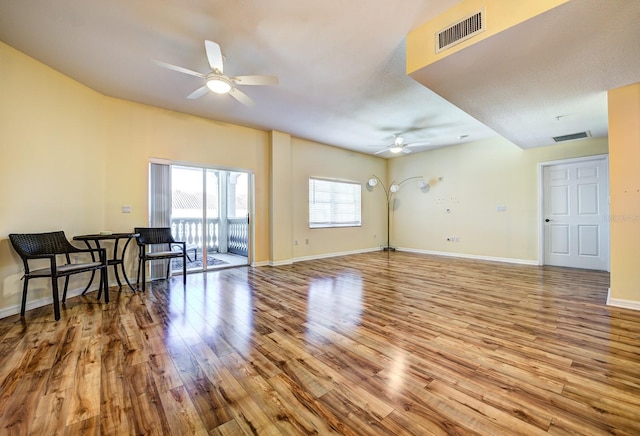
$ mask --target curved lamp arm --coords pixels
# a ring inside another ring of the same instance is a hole
[[[390,198],[389,197],[389,192],[387,188],[380,178],[376,175],[372,175],[372,177],[368,180],[367,184],[371,187],[375,187],[379,182],[382,186],[385,194],[387,199],[387,203],[389,203]]]

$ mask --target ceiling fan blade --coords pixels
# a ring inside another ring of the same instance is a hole
[[[229,78],[238,85],[277,85],[279,82],[278,78],[274,76],[256,75],[246,75],[242,76],[237,76]]]
[[[430,144],[431,143],[427,141],[423,141],[421,142],[417,142],[406,144],[405,147],[406,147],[425,146]]]
[[[402,153],[408,154],[411,153],[411,150],[406,146],[402,148]]]
[[[389,150],[388,148],[386,149],[385,149],[375,152],[374,155],[380,154],[385,152]]]
[[[206,75],[198,72],[181,67],[161,61],[153,59],[152,60],[153,62],[160,66],[164,68],[183,73],[191,75],[202,78],[206,78]]]
[[[221,52],[220,46],[216,43],[205,39],[205,48],[209,64],[213,71],[223,75],[223,58]]]
[[[195,99],[200,97],[207,93],[209,90],[207,86],[205,85],[193,92],[189,95],[186,97],[189,99]]]
[[[255,104],[251,98],[241,91],[236,88],[232,88],[229,92],[230,95],[240,102],[246,105],[247,106],[254,106]]]

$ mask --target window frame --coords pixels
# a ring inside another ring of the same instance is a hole
[[[310,229],[329,228],[339,228],[362,227],[362,183],[356,181],[326,178],[310,176],[308,188],[308,225]],[[358,204],[352,203],[339,203],[335,202],[333,197],[339,193],[326,191],[332,197],[330,202],[327,203],[331,209],[329,212],[330,217],[329,221],[312,221],[312,203],[312,197],[317,190],[312,191],[312,184],[314,181],[325,182],[335,184],[357,186],[357,195],[354,195],[355,189],[351,194],[354,198],[357,197]],[[357,209],[353,215],[354,220],[347,222],[335,220],[336,211],[334,209],[341,204],[350,204]]]

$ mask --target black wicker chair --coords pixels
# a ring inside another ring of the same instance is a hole
[[[39,278],[51,278],[53,298],[53,303],[55,320],[60,320],[60,315],[58,285],[58,278],[65,277],[65,283],[61,302],[65,302],[70,275],[91,271],[100,270],[101,276],[98,299],[100,299],[103,289],[105,294],[105,303],[109,301],[107,281],[107,259],[105,249],[83,249],[73,246],[67,239],[63,231],[28,234],[9,234],[9,238],[15,250],[23,260],[24,268],[24,280],[21,309],[21,316],[25,316],[28,283],[30,279]],[[38,260],[49,260],[49,266],[32,267],[31,262]],[[74,255],[84,253],[83,258],[90,255],[91,259],[82,261],[72,260],[70,255]],[[65,260],[62,264],[58,263],[58,256],[64,256]]]
[[[178,258],[182,258],[183,276],[183,282],[186,286],[186,266],[187,262],[186,251],[186,243],[174,240],[169,227],[153,228],[135,227],[134,232],[139,235],[136,238],[139,249],[138,271],[136,283],[138,286],[140,279],[140,275],[142,275],[142,290],[146,292],[146,262],[156,260],[170,260],[167,263],[166,278],[169,278],[171,259]],[[172,249],[178,247],[178,252]]]

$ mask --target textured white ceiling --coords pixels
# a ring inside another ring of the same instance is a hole
[[[287,132],[298,137],[372,154],[393,142],[393,134],[402,133],[406,142],[430,141],[430,146],[416,147],[413,152],[495,136],[497,132],[523,147],[542,145],[551,135],[567,133],[553,117],[566,114],[561,123],[580,118],[575,127],[591,130],[595,136],[606,135],[606,88],[639,81],[638,54],[640,0],[572,0],[568,11],[558,9],[464,50],[416,74],[415,78],[429,85],[433,91],[405,75],[405,34],[460,2],[453,0],[348,0],[303,1],[143,0],[0,0],[0,40],[105,95],[250,127]],[[257,104],[248,108],[230,97],[208,94],[194,101],[185,97],[203,84],[199,78],[161,68],[150,60],[156,59],[205,73],[209,71],[204,50],[205,38],[219,43],[225,56],[225,73],[231,75],[266,74],[279,76],[280,85],[242,88]],[[621,46],[615,54],[611,46]],[[616,79],[596,80],[591,77]]]

